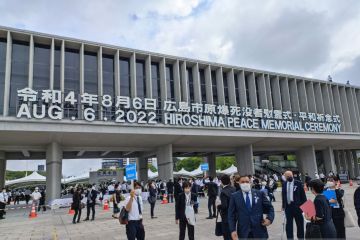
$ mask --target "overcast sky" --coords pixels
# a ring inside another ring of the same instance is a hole
[[[254,0],[250,1],[234,0],[108,0],[94,1],[64,0],[60,1],[38,0],[27,1],[11,0],[0,0],[0,25],[71,37],[138,49],[240,66],[322,79],[327,79],[328,74],[332,76],[334,81],[344,83],[349,80],[351,84],[360,86],[360,0],[291,0]]]

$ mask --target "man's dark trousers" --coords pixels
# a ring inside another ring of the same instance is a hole
[[[215,217],[216,215],[216,208],[215,204],[216,200],[216,196],[209,196],[208,199],[208,205],[209,217]],[[213,213],[212,211],[213,209]]]
[[[291,204],[286,206],[285,210],[286,220],[287,220],[286,227],[286,231],[287,237],[288,239],[292,239],[294,238],[293,233],[293,221],[295,218],[295,220],[297,227],[297,238],[300,239],[304,239],[304,220],[302,214],[302,212],[300,208],[295,206],[292,202]]]

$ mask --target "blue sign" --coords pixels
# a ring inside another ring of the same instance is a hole
[[[128,164],[130,165],[126,165],[125,171],[126,173],[126,179],[129,180],[134,180],[138,177],[135,176],[137,175],[136,168],[136,164]]]
[[[208,171],[209,170],[209,166],[208,163],[204,163],[200,165],[201,167],[201,171]]]

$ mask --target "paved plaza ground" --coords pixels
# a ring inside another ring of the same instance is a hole
[[[28,219],[29,209],[24,209],[8,210],[5,220],[0,221],[0,240],[19,239],[100,239],[104,240],[111,239],[126,239],[125,227],[120,225],[117,220],[111,217],[111,211],[107,212],[98,207],[95,221],[91,222],[82,222],[78,224],[71,224],[72,216],[68,214],[68,209],[49,210],[44,213],[39,213],[38,217],[34,219]],[[151,219],[149,216],[149,204],[145,204],[144,219],[144,224],[146,232],[146,239],[153,240],[173,240],[178,239],[178,225],[175,224],[174,213],[174,204],[162,205],[158,203],[155,209],[157,219]],[[207,198],[202,198],[200,204],[200,211],[197,217],[197,224],[195,230],[195,239],[203,240],[212,239],[223,239],[214,235],[215,219],[211,220],[207,220]],[[275,213],[275,222],[268,228],[270,239],[281,239],[282,231],[283,227],[282,223],[281,200],[281,192],[276,192],[276,202],[274,203]],[[345,201],[346,203],[346,208],[351,209],[353,215],[356,221],[356,215],[353,204],[353,194],[355,187],[344,186],[346,193]],[[360,239],[360,228],[356,227],[347,229],[347,233],[348,239]],[[309,198],[314,198],[309,191],[307,194]],[[84,218],[84,211],[82,218]]]

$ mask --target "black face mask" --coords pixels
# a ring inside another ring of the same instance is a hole
[[[288,177],[287,180],[288,182],[292,182],[293,181],[293,177]]]

